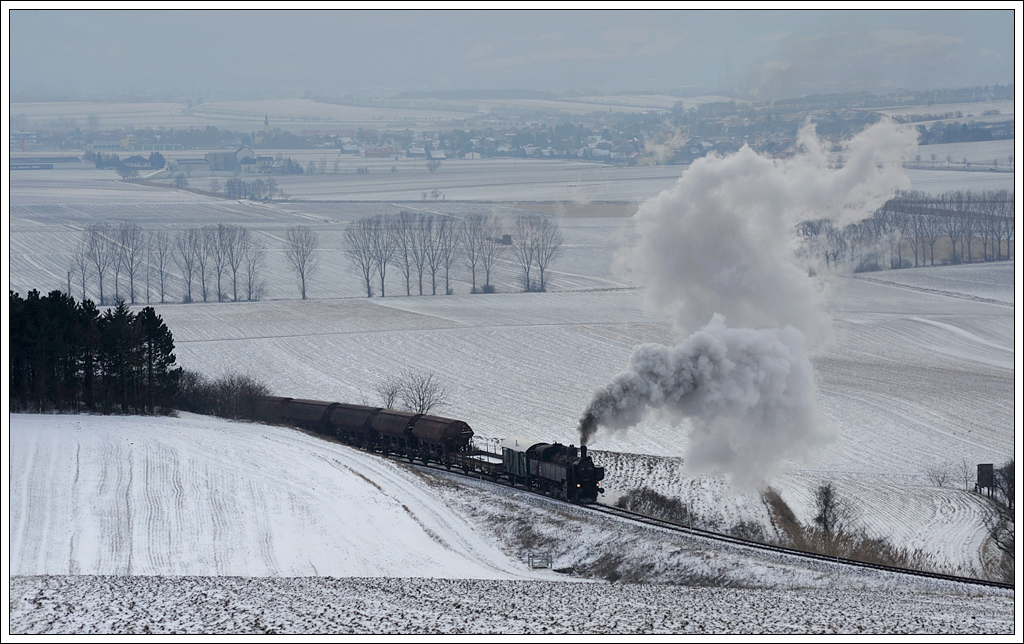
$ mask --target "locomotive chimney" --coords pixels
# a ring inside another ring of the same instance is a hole
[[[580,449],[581,451],[581,459],[585,459],[587,455],[587,449],[586,445],[581,445]]]

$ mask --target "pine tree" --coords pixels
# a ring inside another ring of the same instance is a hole
[[[181,374],[181,367],[174,368],[175,359],[173,338],[169,330],[152,307],[145,307],[137,316],[135,322],[140,343],[144,399],[145,410],[153,414],[157,408],[163,408],[169,405],[174,397]]]

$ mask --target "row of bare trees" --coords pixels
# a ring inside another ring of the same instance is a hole
[[[185,291],[183,302],[194,302],[193,289],[197,287],[204,303],[214,298],[219,302],[241,300],[252,301],[260,299],[264,286],[262,271],[266,250],[266,244],[243,227],[223,224],[202,227],[192,227],[181,231],[174,237],[171,255],[183,278]],[[230,294],[225,290],[230,279]],[[239,285],[243,296],[239,297]]]
[[[548,218],[531,216],[521,216],[515,220],[512,234],[514,255],[521,270],[521,279],[525,291],[546,291],[549,275],[547,271],[550,265],[561,253],[563,237],[554,220]],[[535,277],[530,276],[534,267],[537,271]]]
[[[1015,238],[1014,194],[1004,190],[983,192],[955,191],[936,196],[917,191],[900,192],[870,217],[839,229],[830,219],[806,221],[797,226],[797,233],[803,243],[803,250],[808,256],[822,259],[828,268],[847,262],[856,270],[877,270],[883,267],[887,255],[889,268],[908,267],[913,254],[913,266],[936,265],[936,246],[945,251],[938,260],[939,264],[1002,260],[1011,256],[1010,250]]]
[[[431,295],[437,295],[439,284],[443,279],[443,293],[452,294],[451,281],[456,267],[461,263],[470,271],[471,292],[493,292],[492,278],[495,266],[509,248],[521,270],[522,283],[526,291],[545,291],[548,285],[550,264],[560,255],[563,239],[555,221],[546,217],[524,216],[513,221],[512,233],[506,241],[503,222],[495,216],[474,213],[464,218],[404,211],[392,216],[377,215],[360,219],[349,224],[345,234],[347,254],[352,265],[357,271],[369,297],[373,296],[375,282],[379,284],[380,296],[386,296],[385,281],[389,266],[398,270],[404,280],[406,295],[412,295],[414,281],[418,295],[424,295],[427,281]],[[477,288],[480,276],[484,284]]]
[[[127,295],[131,305],[136,303],[136,283],[148,249],[148,238],[135,222],[125,222],[117,226],[106,223],[90,225],[73,249],[68,274],[68,290],[70,295],[72,276],[76,278],[81,287],[83,301],[88,298],[86,294],[90,275],[94,270],[98,278],[98,285],[100,304],[111,302],[104,292],[104,277],[112,271],[114,282],[114,301],[123,299],[120,291],[122,277],[127,280]]]
[[[473,293],[494,291],[492,280],[496,265],[508,252],[519,268],[522,286],[525,291],[545,291],[549,285],[551,263],[561,255],[563,238],[556,222],[548,217],[524,216],[512,221],[512,234],[504,234],[504,223],[496,217],[476,213],[464,218],[404,211],[394,216],[375,215],[352,222],[345,231],[347,256],[360,275],[369,298],[377,286],[384,297],[388,268],[396,269],[404,280],[406,295],[431,293],[451,294],[454,274],[462,264],[469,270]],[[223,224],[190,227],[174,233],[161,230],[147,233],[134,221],[119,224],[99,223],[88,226],[72,253],[68,275],[68,295],[74,277],[85,300],[91,283],[95,279],[101,305],[123,300],[135,305],[142,280],[147,304],[155,291],[161,303],[167,303],[170,291],[180,283],[181,302],[259,301],[267,285],[262,273],[267,251],[266,242],[242,226]],[[284,255],[298,279],[302,300],[307,298],[309,280],[320,264],[319,235],[309,227],[298,226],[288,229],[284,242]],[[110,294],[109,279],[112,273],[114,285]]]
[[[181,276],[184,303],[194,301],[193,291],[197,287],[203,301],[259,300],[265,284],[262,274],[266,251],[266,244],[244,227],[222,224],[184,229],[174,235],[162,230],[147,233],[135,222],[127,221],[120,224],[99,223],[88,226],[72,252],[68,281],[69,294],[73,275],[80,288],[83,300],[87,299],[90,282],[96,278],[100,305],[123,300],[135,305],[137,299],[137,287],[145,287],[145,301],[149,304],[152,292],[159,293],[160,304],[167,301],[172,279],[172,264]],[[105,281],[112,272],[114,283],[113,294],[105,287]],[[121,293],[123,279],[127,293]]]
[[[360,219],[349,224],[345,232],[346,250],[351,263],[357,270],[366,289],[367,297],[372,297],[374,280],[379,280],[380,295],[386,296],[385,281],[388,268],[394,267],[401,272],[405,282],[406,295],[412,295],[412,281],[415,273],[419,295],[424,295],[424,278],[429,279],[431,294],[437,295],[438,277],[443,274],[445,294],[451,292],[450,282],[453,266],[459,255],[460,229],[459,222],[454,217],[419,214],[404,211],[394,216],[377,215]]]

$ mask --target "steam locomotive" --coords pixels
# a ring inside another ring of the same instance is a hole
[[[464,421],[423,414],[357,405],[281,397],[267,397],[261,400],[257,410],[258,419],[271,424],[290,424],[331,437],[355,447],[384,454],[398,455],[412,462],[433,463],[515,486],[519,486],[575,503],[593,503],[604,490],[599,486],[604,477],[604,468],[595,466],[585,447],[512,438],[500,442],[500,453],[474,441],[473,431]]]

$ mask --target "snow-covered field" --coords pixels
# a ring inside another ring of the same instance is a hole
[[[937,195],[952,191],[994,191],[1005,190],[1013,193],[1016,185],[1013,172],[997,172],[985,170],[971,171],[943,170],[939,165],[936,170],[926,169],[907,169],[906,173],[911,180],[911,189]],[[918,148],[927,152],[928,147]]]
[[[990,167],[994,165],[1000,168],[1007,169],[1011,168],[1009,157],[1015,153],[1014,140],[1004,140],[939,144],[919,146],[918,153],[921,157],[921,164],[927,166],[932,165],[931,154],[937,155],[933,165],[939,169],[947,165],[947,156],[952,164],[961,165],[965,157],[973,166]]]
[[[995,101],[922,105],[917,105],[877,109],[871,110],[893,116],[930,115],[940,116],[947,114],[960,112],[962,116],[946,120],[965,121],[971,120],[978,121],[1004,121],[1012,118],[1015,112],[1014,100],[997,100]],[[998,113],[986,115],[985,113],[993,111]]]
[[[858,275],[859,279],[902,286],[911,289],[955,297],[1013,305],[1015,293],[1012,282],[1007,283],[1008,276],[1005,264],[975,264],[959,266],[943,266],[895,271],[886,271]]]
[[[918,634],[1011,635],[1015,628],[1012,597],[967,594],[937,594],[907,591],[885,593],[828,589],[815,592],[623,584],[597,586],[544,581],[486,581],[434,579],[230,578],[189,577],[41,577],[13,579],[11,632],[35,633],[216,634],[436,634],[553,635],[557,634],[660,635],[725,633],[744,634]]]
[[[1010,632],[1013,594],[857,569],[730,546],[604,517],[499,485],[445,474],[431,474],[289,429],[184,415],[180,418],[16,415],[11,416],[11,629],[17,633],[323,632],[470,633],[875,632]],[[526,550],[550,553],[553,569],[530,569]],[[835,594],[831,609],[816,606],[821,594]],[[565,583],[590,578],[600,584]]]
[[[167,418],[13,415],[11,431],[11,573],[18,575],[144,575],[389,577],[522,578],[528,574],[425,490],[414,474],[388,461],[283,428],[235,424],[198,416]]]
[[[1013,628],[1012,597],[853,572],[834,566],[800,564],[598,519],[489,484],[430,476],[290,430],[199,418],[155,419],[16,415],[11,417],[11,515],[12,629],[23,631],[196,631],[447,631],[454,622],[473,632],[587,631],[842,632],[1007,632]],[[125,184],[96,171],[65,170],[13,174],[9,246],[11,290],[62,288],[66,281],[67,252],[88,223],[132,218],[149,231],[221,222],[244,224],[269,242],[264,302],[157,306],[175,337],[179,364],[211,376],[240,371],[262,379],[279,395],[374,404],[374,384],[404,367],[436,373],[450,393],[443,415],[464,419],[486,440],[514,436],[578,443],[576,424],[593,392],[625,367],[635,344],[679,341],[669,321],[645,310],[643,289],[611,267],[617,250],[636,236],[630,218],[575,216],[557,218],[566,240],[549,293],[518,294],[515,267],[508,259],[498,268],[498,295],[468,295],[468,273],[460,268],[452,297],[406,297],[397,271],[389,272],[386,298],[366,299],[341,250],[345,222],[365,215],[420,208],[456,216],[483,209],[511,216],[530,206],[477,202],[253,203],[205,198],[191,193]],[[814,486],[832,480],[867,533],[925,553],[933,568],[960,574],[984,574],[993,555],[981,524],[986,505],[955,477],[961,463],[1003,462],[1013,454],[1015,428],[1014,261],[995,264],[913,269],[828,278],[833,335],[814,357],[819,403],[838,436],[812,463],[789,463],[771,482],[802,523],[812,523]],[[689,429],[650,419],[626,435],[598,436],[591,446],[607,459],[609,498],[639,484],[690,503],[699,524],[726,530],[745,520],[775,531],[757,494],[735,494],[719,479],[689,476],[679,467]],[[308,301],[301,301],[281,248],[285,229],[299,223],[316,227],[325,252]],[[565,584],[565,573],[529,570],[518,556],[531,543],[552,551],[555,567],[588,578],[683,584],[687,589]],[[463,615],[484,603],[461,604],[461,622],[436,615],[456,587],[473,603],[494,595],[494,583],[517,589],[486,625]],[[530,168],[523,183],[500,188],[520,202],[544,193],[544,171]],[[600,610],[543,609],[543,601],[572,607],[594,595],[620,608],[614,623]],[[806,603],[833,592],[852,599],[827,611],[808,612]],[[488,194],[484,178],[468,171],[453,187]],[[953,474],[952,482],[937,488],[925,473],[936,465]],[[987,177],[985,173],[916,171],[930,176]],[[493,185],[521,177],[491,168]],[[349,602],[344,610],[319,609],[327,602]],[[398,612],[384,617],[377,608],[386,601]],[[304,592],[324,600],[301,606]],[[617,191],[631,184],[604,178]],[[564,191],[568,177],[551,184]]]
[[[248,372],[266,380],[278,394],[373,403],[375,383],[405,368],[440,374],[452,397],[445,414],[467,420],[478,434],[488,437],[520,436],[576,442],[576,424],[592,393],[625,366],[633,346],[643,342],[674,342],[669,325],[644,312],[639,290],[431,298],[403,297],[316,302],[162,307],[160,311],[175,335],[181,364],[209,373]],[[963,462],[1004,462],[1013,451],[1013,310],[1009,306],[843,278],[836,285],[834,342],[814,359],[819,381],[819,402],[838,430],[838,438],[814,464],[797,466],[774,483],[803,522],[814,516],[810,493],[816,480],[832,479],[853,499],[864,525],[873,533],[931,553],[946,569],[981,569],[984,534],[978,529],[985,504],[963,491],[962,481],[945,488],[933,487],[924,474],[933,465],[952,471]],[[593,445],[598,449],[669,456],[683,454],[687,430],[651,421],[623,436],[603,437]],[[662,490],[698,504],[708,519],[730,525],[745,518],[765,522],[764,508],[729,512],[718,496],[675,475]],[[988,268],[994,281],[981,292],[1012,290],[1013,264]],[[967,280],[939,289],[967,296]],[[622,490],[625,484],[609,479],[608,486]]]
[[[55,102],[43,103],[12,103],[9,111],[21,128],[29,129],[59,123],[85,127],[93,119],[99,129],[161,127],[177,129],[208,126],[246,131],[262,129],[264,118],[270,118],[271,126],[296,133],[314,129],[367,129],[436,127],[438,122],[456,121],[488,113],[493,109],[512,110],[538,110],[582,114],[614,108],[618,112],[641,112],[671,109],[676,102],[681,102],[686,109],[707,102],[734,100],[716,96],[683,98],[661,95],[584,96],[573,100],[520,99],[487,100],[451,99],[402,100],[390,102],[404,107],[380,107],[343,105],[298,98],[208,102],[190,107],[183,103],[156,102],[138,103]]]
[[[265,118],[270,118],[273,127],[297,133],[302,130],[329,129],[384,128],[389,126],[403,129],[408,126],[416,127],[417,122],[436,124],[438,120],[462,119],[475,114],[465,112],[419,108],[415,109],[399,109],[337,105],[296,98],[242,101],[208,102],[190,108],[185,103],[17,103],[11,105],[11,114],[28,129],[60,122],[67,123],[73,121],[73,126],[86,127],[93,116],[98,129],[164,127],[170,129],[202,128],[210,125],[224,129],[250,131],[262,129]]]

